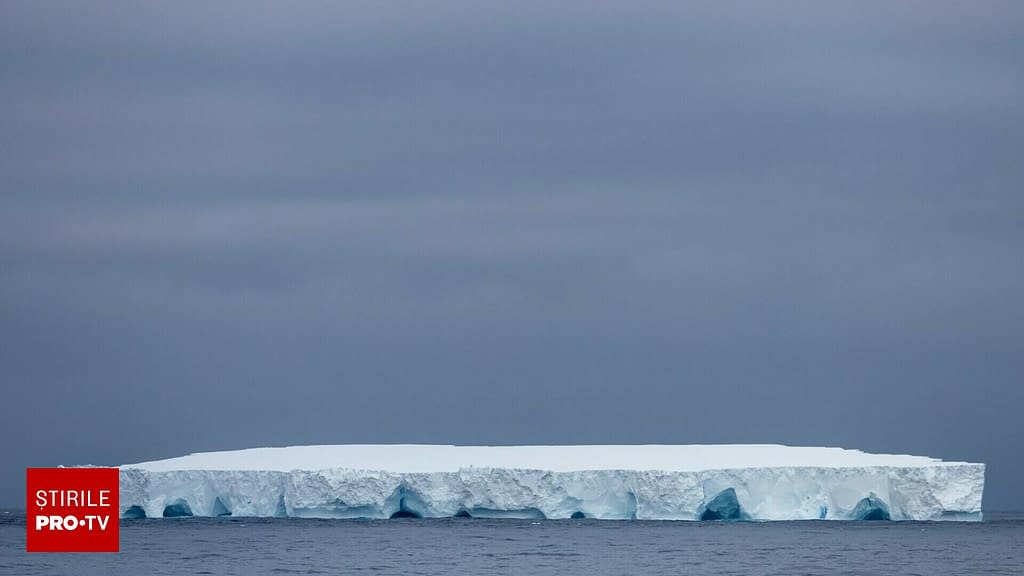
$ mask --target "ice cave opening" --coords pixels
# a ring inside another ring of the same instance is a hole
[[[137,505],[133,505],[127,508],[121,518],[130,519],[145,519],[147,516],[145,510],[141,507]]]
[[[232,516],[232,512],[223,502],[220,497],[217,497],[214,502],[213,507],[213,516],[218,517],[223,517]]]
[[[389,516],[391,519],[412,518],[423,518],[422,514],[411,509],[407,501],[407,497],[403,495],[399,501],[399,509]]]
[[[728,488],[720,492],[705,505],[699,516],[700,520],[704,521],[727,520],[741,520],[746,517],[739,503],[735,490],[732,488]]]
[[[193,513],[188,503],[183,499],[178,499],[165,507],[162,514],[163,518],[186,517],[192,517]]]
[[[882,500],[873,494],[860,500],[854,508],[850,519],[857,520],[887,521],[892,519],[888,505]]]
[[[418,514],[408,510],[400,509],[392,514],[389,519],[414,518],[423,518]]]

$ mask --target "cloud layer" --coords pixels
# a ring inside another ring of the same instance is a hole
[[[908,452],[989,462],[988,507],[1011,508],[1024,504],[1012,487],[1024,471],[1017,455],[1024,352],[1024,221],[1023,11],[1018,3],[784,3],[766,7],[724,4],[518,3],[500,8],[458,3],[310,3],[289,7],[245,2],[181,7],[7,3],[0,10],[0,362],[7,415],[0,422],[4,442],[0,504],[20,505],[22,470],[27,465],[131,462],[211,449],[326,442],[601,443],[776,442]]]

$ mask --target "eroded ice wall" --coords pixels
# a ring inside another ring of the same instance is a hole
[[[940,463],[932,466],[888,467],[765,467],[694,471],[608,470],[556,471],[492,468],[465,468],[450,472],[394,472],[336,468],[320,470],[265,471],[255,470],[165,470],[122,468],[120,501],[123,517],[227,516],[275,516],[341,518],[438,517],[469,516],[473,517],[710,520],[791,520],[814,519],[870,520],[980,520],[985,465]]]

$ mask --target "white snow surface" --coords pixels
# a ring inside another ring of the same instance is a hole
[[[395,514],[438,518],[468,514],[474,517],[568,518],[575,514],[602,519],[706,519],[710,510],[731,519],[774,520],[821,519],[862,519],[881,514],[893,520],[980,520],[985,465],[916,456],[871,454],[849,449],[771,445],[595,445],[567,446],[339,445],[322,445],[211,452],[121,466],[121,513],[131,515],[143,510],[148,517],[162,517],[171,505],[184,503],[193,515],[278,516],[354,518],[388,518]]]

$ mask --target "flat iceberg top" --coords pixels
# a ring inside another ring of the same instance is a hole
[[[349,469],[407,473],[451,472],[471,468],[529,469],[562,472],[601,470],[652,470],[686,472],[756,468],[809,467],[830,468],[893,467],[928,467],[963,464],[923,456],[873,454],[855,450],[830,447],[794,447],[778,445],[595,445],[539,446],[469,446],[398,444],[364,445],[353,444],[255,448],[242,450],[196,453],[185,456],[121,466],[153,472],[189,470],[274,471]]]

